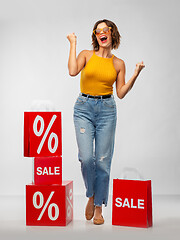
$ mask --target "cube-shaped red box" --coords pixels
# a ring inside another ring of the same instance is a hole
[[[61,116],[61,112],[24,112],[24,156],[27,157],[38,157],[57,156],[61,156],[62,154],[62,139]]]
[[[72,221],[73,217],[73,181],[63,181],[61,185],[33,185],[35,184],[26,185],[26,225],[31,226],[65,226]]]
[[[151,180],[138,180],[118,179],[113,179],[113,191],[112,214],[112,224],[115,225],[134,227],[139,227],[146,228],[152,226],[152,199],[151,184]]]
[[[62,157],[37,157],[35,158],[34,159],[34,184],[36,185],[40,184],[45,185],[53,184],[57,184],[61,185],[62,183]]]

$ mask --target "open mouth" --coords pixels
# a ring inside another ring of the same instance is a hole
[[[104,43],[107,41],[107,36],[103,35],[100,37],[101,42]]]

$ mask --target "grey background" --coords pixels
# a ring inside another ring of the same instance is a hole
[[[53,0],[49,1],[45,0],[28,1],[24,0],[0,0],[0,7],[0,150],[0,195],[24,195],[25,185],[32,181],[32,159],[23,158],[23,112],[29,110],[34,100],[51,101],[57,110],[62,111],[63,117],[63,180],[74,179],[74,194],[84,194],[85,190],[80,171],[80,164],[77,158],[77,149],[72,115],[74,103],[79,93],[79,83],[80,75],[74,78],[69,77],[67,68],[69,45],[66,35],[74,31],[77,36],[77,53],[84,49],[91,49],[91,34],[94,23],[100,19],[106,18],[115,22],[119,29],[122,39],[119,49],[113,52],[118,57],[124,60],[126,65],[126,82],[132,76],[136,63],[143,60],[146,66],[131,91],[123,100],[117,99],[114,87],[114,93],[118,110],[118,118],[115,149],[111,174],[110,191],[112,191],[112,179],[122,177],[125,168],[131,168],[132,172],[128,173],[130,177],[136,177],[136,170],[145,179],[152,179],[153,194],[180,194],[179,182],[180,178],[179,143],[180,139],[179,66],[179,44],[180,36],[179,1],[129,0],[113,0],[109,2],[96,0],[86,1],[80,0],[76,1],[70,0],[63,1]]]

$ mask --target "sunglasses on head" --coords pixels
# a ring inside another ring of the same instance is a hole
[[[101,29],[99,28],[96,29],[92,32],[96,35],[100,35],[101,31],[103,31],[103,33],[108,33],[111,28],[112,27],[106,27],[102,28]]]

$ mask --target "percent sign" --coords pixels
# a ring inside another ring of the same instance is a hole
[[[41,136],[44,130],[44,120],[41,116],[37,115],[34,121],[33,126],[33,130],[36,136]],[[52,153],[56,152],[58,145],[58,136],[54,133],[52,132],[49,137],[48,142],[48,148],[51,153]],[[37,151],[38,155],[40,153],[45,141],[50,130],[54,122],[57,117],[58,116],[54,115],[53,116],[51,119],[47,128],[39,145]],[[55,141],[54,147],[52,149],[52,141],[53,137]],[[39,132],[37,128],[37,127],[39,120],[40,122],[40,127]]]
[[[70,189],[69,192],[69,198],[67,195],[67,200],[69,204],[67,208],[67,213],[68,219],[71,215],[71,209],[73,209],[73,207],[71,201],[73,196],[72,191],[72,189]]]
[[[52,203],[49,205],[49,208],[48,205],[54,193],[54,191],[52,191],[49,196],[40,214],[37,220],[40,221],[44,213],[47,208],[48,207],[48,215],[49,219],[53,221],[57,220],[57,219],[59,216],[59,207],[56,205],[58,204]],[[33,206],[37,209],[38,209],[42,208],[42,207],[44,203],[44,198],[42,193],[38,191],[34,193],[33,198]],[[52,214],[52,210],[53,206],[55,210],[55,214],[53,218]],[[39,204],[37,204],[37,197],[38,195],[40,199]]]

